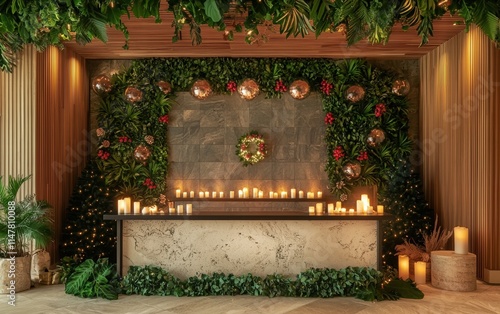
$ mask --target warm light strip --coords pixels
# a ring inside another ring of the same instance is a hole
[[[458,225],[469,227],[471,236],[470,251],[477,255],[477,270],[478,278],[483,278],[484,268],[500,270],[500,221],[498,211],[500,206],[499,193],[500,170],[498,166],[500,122],[500,111],[498,107],[500,91],[500,52],[478,28],[472,27],[469,33],[461,33],[421,59],[421,109],[420,118],[424,187],[427,199],[436,210],[444,227],[449,230]]]

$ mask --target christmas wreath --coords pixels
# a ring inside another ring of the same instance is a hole
[[[264,159],[266,154],[267,154],[265,142],[262,135],[255,131],[252,131],[240,137],[237,146],[236,154],[243,163],[243,166],[253,165]]]

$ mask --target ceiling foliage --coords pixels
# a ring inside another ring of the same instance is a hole
[[[202,43],[201,25],[207,25],[221,31],[231,41],[235,32],[246,32],[245,41],[252,44],[259,31],[257,26],[265,24],[274,24],[279,26],[279,32],[289,37],[300,37],[312,33],[319,37],[321,33],[341,31],[345,32],[347,43],[351,45],[363,39],[367,39],[372,43],[385,43],[389,41],[392,28],[397,24],[405,29],[416,27],[422,44],[426,44],[433,33],[433,21],[446,14],[453,15],[468,27],[472,23],[477,24],[491,40],[500,43],[500,6],[497,0],[401,0],[397,1],[363,0],[256,0],[249,1],[235,0],[183,0],[179,1],[143,0],[0,0],[0,68],[4,71],[11,71],[15,63],[15,53],[21,50],[24,44],[34,44],[40,51],[51,45],[61,46],[65,41],[74,40],[80,44],[87,44],[95,38],[107,42],[107,25],[116,28],[124,34],[124,49],[127,49],[128,32],[122,18],[127,17],[143,18],[154,17],[157,23],[161,22],[160,10],[166,9],[174,14],[172,25],[174,31],[173,42],[179,40],[182,30],[188,27],[193,46]]]

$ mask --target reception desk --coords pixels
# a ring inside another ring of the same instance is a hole
[[[115,214],[104,215],[105,220],[117,220],[117,266],[120,274],[125,274],[130,265],[152,265],[161,266],[180,278],[184,278],[200,273],[220,272],[238,274],[250,273],[260,276],[275,273],[293,275],[312,267],[321,267],[340,268],[351,266],[381,268],[381,256],[382,233],[380,221],[390,219],[391,215],[385,214],[356,215],[350,214],[312,215],[302,212],[283,211],[275,212],[230,212],[204,211],[186,215],[157,214],[153,215]]]

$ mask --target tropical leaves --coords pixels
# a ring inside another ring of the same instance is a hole
[[[280,25],[280,33],[286,34],[287,39],[290,35],[294,35],[295,37],[300,34],[303,37],[311,31],[315,31],[309,21],[309,12],[310,10],[308,4],[303,0],[293,0],[291,1],[284,1],[283,9],[279,13],[279,15],[275,17],[275,22]]]

